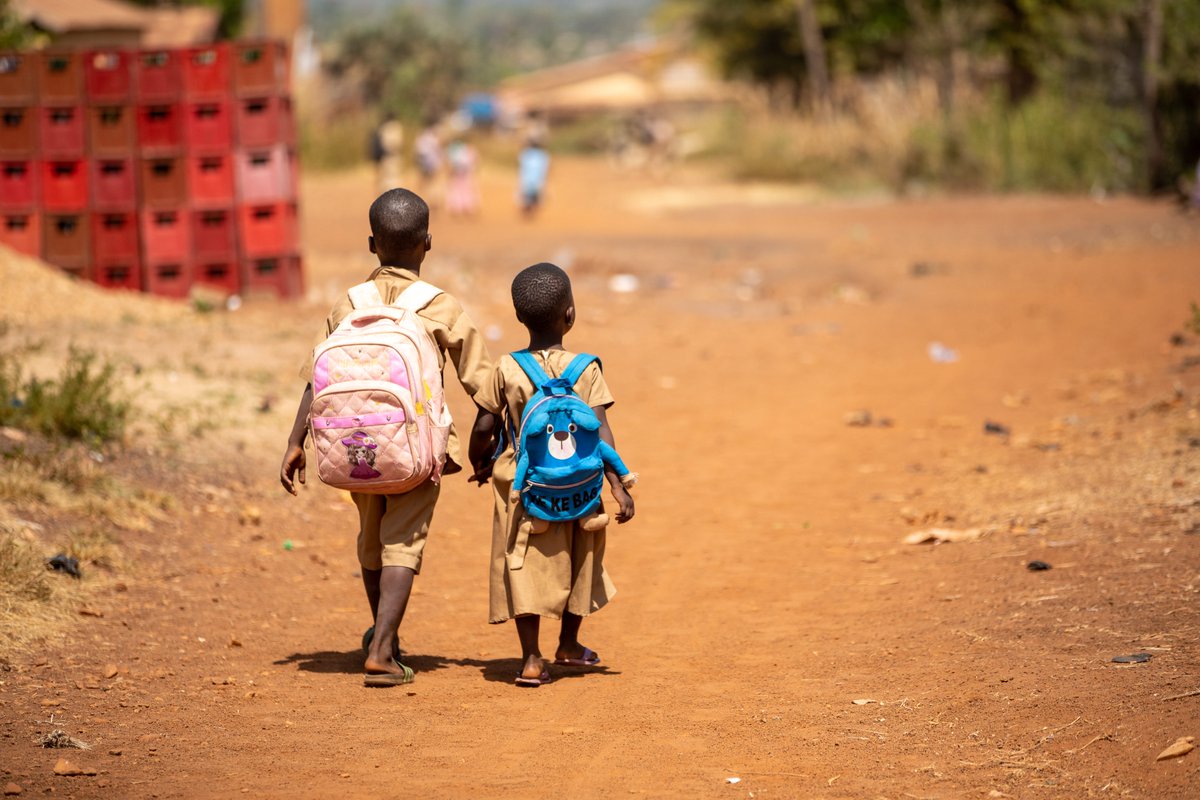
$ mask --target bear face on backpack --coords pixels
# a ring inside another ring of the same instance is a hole
[[[528,351],[517,351],[511,355],[535,386],[535,392],[524,408],[516,448],[516,471],[513,486],[529,516],[550,522],[574,521],[596,513],[602,504],[601,492],[606,467],[623,477],[630,473],[615,449],[599,438],[600,422],[593,410],[574,393],[574,384],[596,357],[583,354],[576,356],[560,378],[549,378]]]

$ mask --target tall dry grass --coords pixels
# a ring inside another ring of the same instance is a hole
[[[702,128],[703,154],[724,164],[739,179],[816,183],[833,189],[888,188],[900,193],[932,188],[971,190],[1123,191],[1136,188],[1142,137],[1136,115],[1098,103],[1076,102],[1058,92],[1046,91],[1017,108],[1010,108],[1001,95],[960,90],[950,112],[943,108],[933,81],[889,78],[842,88],[836,110],[824,115],[773,112],[762,104],[750,103],[713,114]]]

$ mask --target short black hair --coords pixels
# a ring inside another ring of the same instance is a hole
[[[372,203],[369,213],[370,227],[378,252],[391,253],[409,250],[424,241],[428,233],[429,219],[429,208],[425,201],[416,194],[406,189],[396,188],[383,193]]]
[[[525,325],[534,330],[543,330],[554,324],[566,311],[572,301],[571,282],[566,272],[554,264],[542,262],[523,269],[514,279],[511,289],[514,308]]]

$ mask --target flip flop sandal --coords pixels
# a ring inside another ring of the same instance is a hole
[[[530,678],[518,675],[515,681],[516,686],[529,687],[535,688],[550,683],[552,679],[547,669],[544,668],[540,675],[534,678]]]
[[[370,646],[374,636],[375,627],[373,624],[364,632],[361,644],[364,655],[369,654],[370,650]],[[398,642],[393,652],[393,658],[398,662],[401,657],[401,651]]]
[[[392,663],[403,671],[399,673],[368,673],[364,675],[364,686],[371,687],[387,687],[408,684],[414,682],[414,673],[412,669],[394,659]]]
[[[563,658],[555,659],[553,663],[558,666],[585,667],[595,666],[600,663],[600,658],[598,654],[586,647],[584,647],[582,658]]]

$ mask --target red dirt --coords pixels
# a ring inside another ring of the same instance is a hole
[[[1200,343],[1168,344],[1200,294],[1200,224],[1160,202],[1043,197],[934,199],[902,202],[733,202],[699,176],[679,176],[673,211],[630,210],[627,198],[662,199],[661,186],[584,162],[560,162],[544,216],[530,225],[516,220],[508,174],[489,172],[483,220],[436,220],[427,278],[457,292],[482,327],[499,326],[494,352],[522,345],[505,293],[512,273],[535,260],[570,261],[581,318],[569,346],[601,354],[617,403],[610,415],[624,459],[642,474],[636,521],[611,533],[609,559],[619,598],[583,626],[584,641],[604,656],[603,670],[568,673],[535,692],[511,686],[519,655],[514,628],[485,624],[490,495],[455,479],[446,487],[401,639],[417,682],[394,690],[363,689],[358,638],[370,622],[356,570],[353,507],[316,483],[289,499],[274,478],[299,387],[293,374],[333,292],[367,272],[365,213],[371,182],[361,173],[307,180],[304,206],[312,301],[294,306],[256,300],[234,315],[178,321],[165,342],[140,332],[142,355],[205,352],[229,374],[265,373],[253,387],[284,399],[230,436],[216,429],[174,451],[134,448],[115,467],[131,479],[178,492],[177,515],[149,532],[125,534],[127,591],[103,582],[72,634],[0,673],[0,770],[28,794],[79,797],[617,797],[1196,797],[1200,752],[1158,763],[1154,757],[1180,736],[1200,736],[1200,696],[1168,699],[1200,688]],[[984,529],[979,541],[907,546],[904,536],[929,527]],[[54,724],[94,746],[89,752],[40,750],[33,742]],[[613,273],[638,275],[642,290],[619,296],[606,288]],[[56,777],[51,769],[63,753],[98,776]],[[958,351],[958,363],[934,364],[926,350],[936,340]],[[860,409],[891,426],[845,424]],[[451,386],[457,419],[470,419],[469,403]],[[1149,664],[1120,665],[1112,657],[1151,652]],[[247,506],[261,508],[262,525],[238,523]],[[1009,437],[984,434],[985,420],[1011,427]]]

